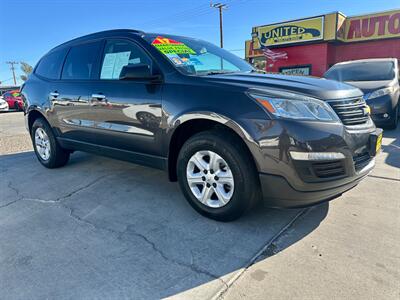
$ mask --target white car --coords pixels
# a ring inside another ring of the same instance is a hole
[[[9,110],[9,106],[7,102],[4,100],[2,96],[0,96],[0,112],[4,111],[8,111]]]

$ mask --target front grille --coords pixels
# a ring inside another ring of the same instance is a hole
[[[320,178],[329,178],[341,176],[345,175],[345,171],[343,163],[340,159],[336,161],[323,162],[313,163],[312,165],[313,171],[315,175],[316,176]]]
[[[367,152],[363,152],[365,153],[358,154],[354,156],[353,155],[354,166],[356,171],[358,171],[365,167],[371,161],[371,157],[369,153]]]
[[[368,121],[369,117],[366,109],[367,107],[365,102],[362,97],[358,98],[354,98],[339,100],[333,100],[328,102],[337,114],[345,126],[346,125],[350,126],[353,125],[357,125],[364,124]]]

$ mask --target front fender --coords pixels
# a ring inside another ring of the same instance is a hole
[[[208,111],[194,111],[190,112],[186,112],[180,115],[173,117],[175,118],[168,119],[168,128],[167,133],[173,135],[173,133],[178,127],[186,122],[194,120],[208,120],[216,122],[220,124],[228,127],[231,129],[243,139],[244,139],[246,143],[255,143],[253,137],[237,122],[233,120],[228,117],[214,112]]]
[[[192,111],[184,113],[173,118],[169,118],[167,122],[168,122],[167,137],[166,145],[170,145],[169,144],[177,128],[190,121],[197,120],[207,120],[215,122],[227,127],[237,134],[242,140],[245,144],[253,157],[257,168],[260,172],[262,169],[260,156],[262,155],[259,144],[254,137],[258,135],[256,120],[252,119],[238,119],[243,123],[241,123],[221,114],[209,111]]]

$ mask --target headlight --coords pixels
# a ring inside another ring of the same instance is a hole
[[[394,93],[395,89],[392,85],[391,87],[384,88],[377,90],[373,92],[366,98],[367,100],[379,97],[389,94]]]
[[[326,103],[320,100],[302,95],[292,93],[276,91],[272,92],[268,91],[268,95],[261,94],[256,91],[250,91],[248,94],[257,101],[272,115],[279,118],[309,120],[332,121],[339,121],[338,117],[331,107]]]

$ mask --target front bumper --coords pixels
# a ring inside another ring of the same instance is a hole
[[[268,206],[277,207],[299,207],[314,204],[334,198],[357,185],[373,168],[375,164],[375,144],[378,136],[383,130],[375,128],[373,122],[350,127],[339,123],[291,121],[287,120],[258,121],[253,129],[255,133],[254,143],[248,144],[256,163],[264,199]],[[337,153],[342,154],[341,159],[321,160],[317,161],[296,159],[290,156],[292,152]],[[256,133],[255,128],[259,129]]]
[[[314,190],[310,185],[307,190],[297,190],[289,184],[289,183],[284,177],[270,174],[260,174],[259,176],[263,194],[264,196],[264,200],[269,207],[290,208],[295,208],[313,205],[326,201],[332,200],[340,195],[356,186],[360,181],[366,177],[373,168],[375,164],[375,159],[372,159],[368,165],[357,175],[349,178],[345,181],[338,181],[335,186],[328,186],[324,189]]]
[[[0,111],[8,111],[9,110],[9,106],[7,102],[6,102],[2,104],[0,104]]]
[[[392,121],[394,109],[395,109],[398,102],[398,96],[395,94],[389,94],[369,100],[366,100],[366,102],[371,109],[371,117],[373,121],[377,124],[386,124]]]

